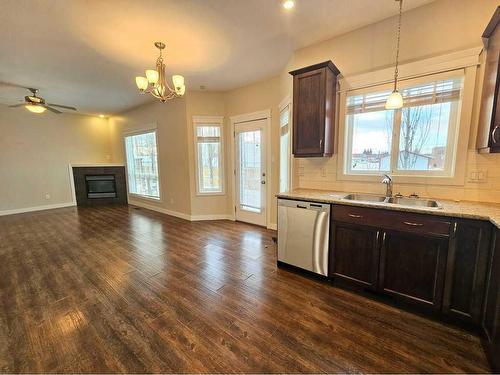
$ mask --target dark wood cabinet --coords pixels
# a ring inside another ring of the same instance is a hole
[[[333,251],[331,251],[331,256],[330,263],[332,267],[329,273],[335,277],[342,278],[371,289],[376,289],[378,276],[380,230],[368,227],[338,222],[338,223],[333,222],[332,229]]]
[[[491,223],[482,221],[474,220],[457,219],[456,224],[455,234],[450,242],[447,265],[445,289],[443,301],[443,311],[447,314],[461,320],[477,324],[481,322],[489,255],[491,244]]]
[[[379,290],[410,303],[420,305],[433,310],[437,310],[441,308],[448,243],[447,239],[410,233],[386,231],[383,235],[380,260]]]
[[[339,71],[331,61],[325,62],[290,72],[293,77],[293,153],[295,157],[316,157],[331,156],[334,152],[335,114],[337,78]]]
[[[484,338],[483,343],[491,365],[493,372],[500,372],[500,230],[496,229],[496,234],[495,245],[492,249],[488,274],[486,291],[484,312],[482,325],[484,333]]]
[[[484,76],[480,108],[480,115],[477,142],[477,147],[480,152],[487,152],[496,153],[500,152],[500,99],[499,101],[500,76],[499,72],[500,68],[500,5],[493,16],[482,35],[485,46],[483,53],[485,53],[484,64]]]
[[[334,279],[340,279],[390,295],[399,300],[423,307],[424,309],[437,310],[441,309],[449,238],[453,226],[449,218],[388,210],[350,206],[334,205],[332,209],[332,242],[330,258],[330,276]]]

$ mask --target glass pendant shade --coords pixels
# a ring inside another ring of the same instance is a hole
[[[403,98],[400,92],[396,90],[394,90],[388,98],[385,105],[385,108],[389,110],[392,109],[399,109],[403,107]]]
[[[149,69],[145,71],[148,82],[152,84],[156,84],[157,83],[159,79],[159,75],[158,71],[150,69]]]
[[[135,78],[137,87],[141,90],[143,91],[147,89],[148,85],[148,81],[147,78],[140,76],[139,76]]]
[[[25,108],[30,111],[34,113],[42,113],[46,111],[46,108],[42,106],[33,104],[29,104],[25,105]]]
[[[184,87],[184,77],[180,75],[173,75],[172,78],[173,84],[176,91],[180,89],[183,85]]]
[[[184,85],[183,84],[180,88],[176,88],[176,90],[175,90],[177,95],[182,96],[184,95],[186,90],[186,86]]]

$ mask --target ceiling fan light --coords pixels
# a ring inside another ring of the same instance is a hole
[[[36,113],[42,113],[46,111],[46,108],[40,105],[32,104],[27,104],[26,103],[25,108],[31,112]]]
[[[149,69],[145,71],[148,82],[152,84],[156,84],[157,83],[159,79],[159,75],[158,71],[151,69]]]
[[[399,109],[403,107],[403,98],[400,92],[396,90],[394,90],[388,98],[386,102],[385,107],[387,110]]]
[[[148,85],[148,81],[147,78],[140,76],[139,76],[135,78],[136,84],[139,89],[139,90],[143,91],[147,89]]]

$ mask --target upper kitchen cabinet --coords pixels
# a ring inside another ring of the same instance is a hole
[[[500,100],[498,100],[500,80],[499,70],[500,66],[500,29],[499,25],[500,21],[500,6],[497,9],[482,35],[485,44],[484,79],[481,101],[479,127],[477,141],[477,147],[480,152],[486,152],[496,153],[500,152]]]
[[[337,77],[340,72],[331,61],[321,63],[290,72],[293,77],[293,153],[295,157],[318,157],[331,156],[334,152],[335,116]]]

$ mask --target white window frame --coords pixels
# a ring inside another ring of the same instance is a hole
[[[222,196],[226,195],[225,186],[225,155],[224,124],[224,116],[193,116],[193,133],[194,155],[194,161],[195,165],[194,168],[196,183],[196,196]],[[200,189],[199,167],[198,156],[197,127],[204,126],[219,127],[220,131],[220,174],[219,178],[221,182],[221,191],[215,192],[202,192]]]
[[[279,164],[278,168],[279,174],[278,189],[280,193],[291,190],[292,168],[291,148],[292,136],[292,131],[291,127],[292,123],[291,115],[292,117],[291,107],[291,103],[290,96],[286,96],[281,102],[278,107],[279,111],[278,119],[279,123]],[[281,114],[284,110],[288,110],[288,133],[287,168],[288,177],[286,190],[281,191],[281,126]]]
[[[443,173],[427,171],[410,171],[397,169],[397,159],[396,155],[399,148],[399,129],[393,129],[391,151],[391,170],[387,172],[365,172],[361,171],[357,172],[348,171],[346,167],[347,155],[351,146],[346,142],[347,138],[346,109],[347,96],[371,92],[389,91],[393,88],[391,83],[382,84],[354,90],[340,92],[339,131],[339,149],[337,169],[337,180],[368,182],[378,182],[382,173],[390,173],[396,183],[428,184],[445,185],[463,185],[465,181],[465,167],[467,155],[467,148],[471,122],[475,81],[477,67],[473,65],[464,68],[454,69],[450,72],[429,74],[422,77],[402,80],[398,87],[403,88],[417,85],[421,83],[439,80],[463,74],[462,101],[458,120],[459,124],[456,128],[458,133],[455,137],[455,144],[449,145],[454,148],[455,159],[450,161],[454,163],[451,167],[453,174],[444,176]],[[396,111],[395,115],[399,116],[402,111]]]
[[[147,200],[150,200],[156,202],[162,202],[161,176],[159,140],[157,127],[156,124],[150,124],[143,127],[139,130],[127,132],[123,132],[123,139],[124,155],[126,171],[127,190],[127,194],[129,197]],[[150,133],[154,133],[155,135],[157,158],[158,182],[158,187],[159,197],[148,196],[130,192],[130,186],[128,176],[128,164],[126,142],[127,137],[140,135]]]

